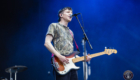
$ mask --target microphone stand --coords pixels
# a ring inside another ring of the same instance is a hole
[[[83,38],[82,43],[83,41],[84,54],[84,80],[86,80],[86,41],[88,41],[90,48],[93,49],[91,45],[85,32],[76,14],[75,16],[79,23],[83,32],[84,37]]]

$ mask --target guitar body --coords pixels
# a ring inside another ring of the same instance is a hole
[[[69,63],[64,65],[55,55],[52,59],[53,65],[55,69],[58,74],[63,75],[67,74],[71,69],[75,69],[76,70],[80,68],[80,67],[75,66],[75,65],[72,60],[72,59],[76,58],[74,56],[79,53],[78,51],[74,51],[74,52],[67,56],[65,56],[68,60],[69,58]]]

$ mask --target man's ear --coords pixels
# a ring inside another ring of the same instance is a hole
[[[61,18],[63,16],[61,12],[59,15]]]

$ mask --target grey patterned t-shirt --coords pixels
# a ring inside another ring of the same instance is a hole
[[[46,35],[51,34],[53,37],[53,42],[55,50],[59,52],[60,54],[64,55],[68,55],[73,52],[74,47],[73,46],[73,36],[72,38],[73,32],[68,28],[70,27],[67,27],[59,23],[53,23],[51,24],[50,24]],[[71,34],[72,32],[72,36]]]

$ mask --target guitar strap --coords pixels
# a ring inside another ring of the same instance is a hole
[[[72,30],[69,30],[72,36],[76,46],[77,51],[81,52],[80,51],[79,48],[75,40],[71,31]]]

